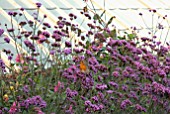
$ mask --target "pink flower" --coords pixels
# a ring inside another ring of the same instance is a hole
[[[39,44],[43,43],[46,39],[46,37],[42,34],[39,35],[39,40],[37,40],[38,45]]]
[[[57,92],[59,89],[61,85],[61,82],[59,80],[58,83],[54,88],[54,92]]]
[[[16,101],[12,103],[14,104],[10,107],[9,114],[14,114],[18,112],[18,110],[20,107],[19,103],[17,103]]]
[[[23,55],[22,54],[18,54],[15,59],[16,62],[19,63],[23,64],[24,62]]]
[[[103,43],[100,43],[98,47],[97,48],[97,49],[101,49],[103,47]]]
[[[70,111],[72,112],[72,105],[70,105],[69,110]]]
[[[73,114],[75,114],[73,112],[72,105],[70,105],[68,110],[66,110],[66,113]]]
[[[42,112],[41,108],[37,107],[34,108],[34,109],[37,113],[38,114],[44,114],[46,113]]]
[[[169,51],[170,50],[170,46],[168,46]]]

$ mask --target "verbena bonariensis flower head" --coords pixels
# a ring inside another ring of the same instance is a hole
[[[120,105],[121,109],[126,109],[128,107],[126,106],[132,105],[132,103],[129,99],[125,99],[127,100],[123,100],[121,103],[121,107]]]
[[[6,67],[4,62],[1,58],[0,61],[0,67],[2,72],[6,72],[6,68],[5,70]]]
[[[4,32],[4,30],[2,29],[0,29],[0,36],[2,36]]]
[[[78,92],[74,90],[72,90],[69,88],[67,88],[66,91],[67,97],[72,97],[70,98],[77,96],[78,94]]]
[[[30,98],[28,98],[25,100],[20,102],[20,106],[25,108],[26,109],[27,109],[32,106],[38,107],[41,108],[45,108],[47,104],[46,103],[41,97],[37,95],[38,96],[34,96]]]
[[[7,37],[5,37],[4,40],[6,43],[10,43],[10,39]]]
[[[40,8],[42,4],[40,3],[36,3],[36,5],[39,9]]]

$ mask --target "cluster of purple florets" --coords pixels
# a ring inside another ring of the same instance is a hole
[[[47,104],[46,103],[40,96],[34,96],[32,97],[27,99],[21,102],[20,105],[21,106],[27,109],[31,106],[40,107],[41,108],[45,108]]]
[[[169,80],[168,75],[170,70],[169,61],[169,57],[165,55],[169,52],[168,48],[163,46],[155,51],[156,53],[160,54],[160,49],[162,53],[161,55],[165,56],[165,59],[161,61],[159,60],[159,56],[154,54],[143,47],[138,48],[134,41],[119,40],[115,40],[110,38],[106,45],[106,50],[101,53],[104,57],[104,58],[100,58],[95,55],[98,51],[94,49],[90,50],[86,50],[86,57],[82,57],[78,56],[75,62],[74,58],[75,65],[72,65],[68,68],[64,70],[62,76],[68,80],[68,81],[80,86],[83,91],[88,93],[81,94],[77,94],[88,101],[85,101],[86,111],[89,112],[107,110],[111,104],[119,105],[121,110],[125,110],[129,108],[133,108],[137,111],[142,111],[147,112],[147,106],[148,102],[152,102],[157,103],[154,105],[163,105],[163,99],[167,99],[169,95]],[[81,72],[79,67],[76,63],[82,60],[86,60],[87,62],[89,72]],[[89,92],[93,93],[93,95],[98,94],[97,92],[102,92],[102,97],[104,101],[98,100],[100,99],[99,95],[94,97],[89,96]],[[91,102],[98,102],[95,105]],[[156,43],[154,47],[159,47]],[[108,57],[108,59],[104,61],[105,57]],[[146,98],[146,100],[141,100],[141,98]],[[101,108],[99,107],[99,103],[103,107]],[[168,107],[165,109],[169,111]],[[108,53],[105,56],[104,53]],[[75,87],[76,91],[78,88]],[[143,37],[142,40],[145,41]],[[153,48],[152,46],[149,48]]]

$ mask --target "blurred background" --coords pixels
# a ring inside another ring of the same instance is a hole
[[[170,1],[168,0],[84,0],[29,0],[0,0],[0,21],[1,25],[0,28],[5,29],[5,24],[7,24],[9,28],[10,27],[11,19],[9,15],[8,14],[9,11],[19,11],[20,7],[25,9],[25,15],[28,20],[33,20],[33,17],[36,15],[35,12],[37,8],[35,4],[36,3],[38,2],[42,4],[42,6],[40,9],[39,15],[39,19],[42,20],[45,13],[49,17],[45,20],[50,24],[55,25],[58,19],[57,16],[62,16],[68,19],[69,19],[68,14],[71,13],[77,15],[77,20],[76,18],[75,23],[80,24],[82,24],[81,29],[85,31],[88,29],[86,23],[88,19],[83,16],[80,12],[83,11],[84,7],[87,7],[100,15],[101,14],[105,11],[105,13],[102,18],[105,22],[109,22],[107,21],[113,16],[117,17],[113,20],[111,27],[115,28],[119,34],[119,35],[123,35],[125,33],[131,33],[133,28],[134,29],[135,29],[140,37],[153,37],[147,32],[154,32],[157,37],[163,41],[165,40],[169,42],[169,29],[170,15],[169,17],[170,11]],[[3,44],[0,48],[7,47],[11,49],[11,50],[15,52],[14,44],[13,43],[11,38],[11,42],[9,46],[9,44]],[[13,20],[14,28],[17,28],[17,21],[26,19],[22,16],[21,18]],[[7,35],[7,31],[3,34]],[[93,15],[91,12],[91,16],[93,17]],[[26,26],[24,29],[28,29]],[[54,29],[49,30],[52,32],[53,30]]]

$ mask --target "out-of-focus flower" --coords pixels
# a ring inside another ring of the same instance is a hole
[[[69,48],[68,48],[64,50],[64,54],[68,55],[71,54],[72,50]]]
[[[107,89],[107,85],[105,84],[96,84],[96,90],[102,90]]]
[[[10,28],[6,30],[9,32],[14,32],[14,28]]]
[[[47,104],[46,103],[39,95],[35,96],[31,97],[33,98],[28,98],[20,103],[20,106],[25,107],[27,109],[31,106],[35,106],[41,108],[45,108]]]
[[[59,89],[61,85],[61,82],[59,80],[58,83],[54,88],[54,92],[58,92]]]
[[[12,60],[12,56],[9,55],[8,58],[8,60]]]
[[[12,107],[11,105],[9,112],[8,110],[9,114],[15,114],[19,111],[20,105],[20,104],[15,101],[14,103],[13,101]]]
[[[121,109],[126,109],[127,105],[132,105],[132,102],[128,99],[124,100],[123,100],[121,104]]]
[[[99,50],[103,47],[103,43],[100,43],[97,48]]]
[[[65,41],[65,46],[67,47],[71,47],[71,43],[69,41]]]
[[[36,3],[36,5],[39,9],[40,8],[42,4],[40,3]]]
[[[57,34],[59,33],[54,33],[52,36],[53,39],[54,37],[55,41],[59,42],[60,40],[61,42],[61,35]]]
[[[3,72],[6,72],[5,65],[4,61],[1,59],[0,60],[0,67]]]
[[[24,64],[23,54],[22,56],[22,54],[18,54],[15,59],[16,62],[19,63]]]
[[[46,27],[51,28],[51,25],[49,23],[45,23],[44,21],[43,25]]]
[[[9,98],[7,94],[6,93],[3,97],[4,101],[7,102]]]
[[[120,77],[118,76],[120,75],[118,71],[113,71],[112,74],[112,76],[116,77]]]
[[[87,106],[92,105],[91,101],[87,100],[86,102],[85,100],[85,106]]]
[[[42,34],[40,34],[39,37],[38,41],[37,39],[38,44],[40,44],[47,40],[45,36]]]
[[[73,48],[74,52],[78,54],[79,53],[84,52],[84,49],[83,48],[79,49],[80,48],[74,48],[74,50]]]
[[[55,42],[51,44],[51,46],[56,47],[60,47],[60,43]]]
[[[119,87],[118,84],[112,81],[110,81],[109,84],[110,85],[117,89]]]
[[[4,32],[4,30],[2,29],[0,29],[0,36],[2,36]]]
[[[24,43],[27,47],[28,47],[33,51],[35,51],[35,46],[33,44],[33,42],[32,44],[29,40],[25,40]]]
[[[50,50],[50,54],[53,55],[55,55],[56,51],[57,50]]]
[[[38,114],[44,114],[46,113],[42,112],[41,108],[37,107],[34,107],[34,109],[37,113]]]
[[[79,93],[75,90],[71,90],[70,88],[67,88],[66,91],[67,97],[71,98],[77,96],[78,94]]]
[[[106,91],[108,94],[112,94],[113,92],[113,90],[108,90]]]
[[[73,114],[75,113],[73,113],[73,109],[72,105],[70,105],[68,110],[66,110],[66,113]]]
[[[9,10],[8,15],[12,16],[14,13],[15,12],[10,11]]]
[[[141,106],[142,105],[136,104],[135,106],[136,110],[141,111],[147,112],[146,111],[146,109]]]
[[[98,102],[98,97],[97,96],[93,96],[92,99],[93,101]]]
[[[23,92],[28,93],[29,92],[29,88],[28,85],[25,85],[23,88]]]
[[[5,37],[4,40],[6,43],[10,43],[10,39],[7,37]]]
[[[10,90],[13,91],[14,89],[14,87],[12,86],[10,86]]]

